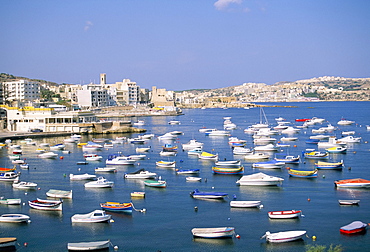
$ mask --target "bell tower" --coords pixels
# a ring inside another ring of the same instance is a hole
[[[106,74],[105,73],[101,73],[100,76],[100,83],[101,85],[105,85],[106,83]]]

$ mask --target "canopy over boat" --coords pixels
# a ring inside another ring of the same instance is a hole
[[[353,234],[363,232],[366,230],[367,224],[360,221],[355,221],[347,225],[343,226],[340,228],[340,232],[344,234]]]

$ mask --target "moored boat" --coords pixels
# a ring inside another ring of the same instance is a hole
[[[62,211],[62,206],[63,202],[60,200],[46,200],[37,198],[37,199],[32,201],[28,201],[29,206],[32,208],[40,210],[53,211]]]
[[[289,169],[288,172],[289,176],[293,177],[304,178],[317,178],[318,174],[318,170],[317,169],[313,170],[299,170]]]
[[[97,250],[108,249],[110,244],[110,241],[108,240],[104,240],[106,241],[100,241],[84,242],[68,243],[67,245],[67,249],[73,251],[78,251]]]
[[[104,210],[95,210],[91,212],[86,214],[76,214],[71,217],[71,222],[74,223],[90,223],[107,222],[111,219],[111,215],[107,214],[106,214]]]
[[[217,228],[193,228],[191,231],[194,237],[209,238],[232,238],[235,234],[235,228],[233,227],[219,227]]]
[[[202,192],[197,189],[196,189],[189,194],[194,198],[207,199],[222,199],[229,195],[227,193],[219,192]]]
[[[97,176],[93,174],[90,174],[87,173],[83,174],[69,174],[70,180],[91,180],[96,179]]]
[[[107,211],[116,212],[132,213],[133,208],[133,204],[131,202],[127,203],[111,202],[107,202],[105,203],[100,203],[101,208]]]
[[[273,169],[278,169],[282,168],[285,164],[284,162],[280,162],[275,160],[269,160],[271,161],[257,162],[252,164],[253,169],[254,168],[258,168]]]
[[[9,250],[10,251],[15,251],[16,249],[15,245],[16,245],[17,238],[13,237],[1,237],[0,240],[0,249],[4,249],[5,251]]]
[[[338,200],[339,204],[342,205],[358,205],[360,201],[361,200],[350,199],[348,200]]]
[[[167,167],[172,168],[176,166],[176,161],[157,161],[156,164],[156,166],[163,167]]]
[[[346,153],[347,149],[346,147],[342,146],[335,146],[330,148],[324,149],[329,153],[337,153],[335,154],[342,153]]]
[[[44,152],[46,153],[42,153],[37,156],[40,158],[50,159],[54,159],[59,155],[53,152]]]
[[[154,187],[161,188],[165,188],[167,185],[166,181],[162,180],[145,180],[144,183],[145,186]]]
[[[20,205],[21,203],[21,199],[19,198],[8,198],[0,197],[0,204],[9,205]]]
[[[186,181],[193,182],[199,182],[203,179],[200,177],[186,177]]]
[[[312,159],[327,159],[329,157],[329,153],[325,151],[317,151],[313,149],[306,149],[306,150],[302,152],[302,154],[305,158]]]
[[[267,231],[264,236],[260,237],[262,238],[266,238],[267,241],[273,243],[280,243],[294,241],[302,238],[306,233],[306,231],[288,231],[273,233],[269,233],[271,232]]]
[[[238,166],[240,167],[212,167],[212,172],[215,174],[231,175],[242,174],[244,173],[244,167],[242,166]]]
[[[274,219],[283,219],[298,218],[302,213],[302,211],[300,210],[288,210],[284,211],[269,211],[268,214],[269,218]]]
[[[319,169],[342,169],[343,165],[343,161],[337,162],[327,162],[319,161],[314,165]]]
[[[201,169],[181,169],[183,170],[176,169],[176,174],[199,174],[200,170]]]
[[[122,156],[118,156],[113,154],[108,156],[108,159],[106,159],[106,164],[109,165],[134,165],[136,161],[137,160],[130,158],[132,157]]]
[[[229,161],[219,161],[215,162],[215,165],[218,166],[236,167],[239,167],[241,164],[241,160],[231,160]]]
[[[72,190],[67,191],[65,190],[50,189],[50,190],[46,192],[47,197],[58,198],[65,198],[72,199],[73,194]]]
[[[353,221],[353,222],[347,225],[341,227],[340,229],[340,233],[345,234],[353,234],[362,233],[366,231],[367,223],[364,223],[360,221]]]
[[[37,185],[36,183],[30,182],[19,181],[15,181],[14,183],[13,181],[12,187],[18,189],[22,189],[29,190],[36,189]]]
[[[20,180],[19,179],[20,173],[12,172],[6,172],[4,173],[0,173],[0,181],[8,181],[12,182]]]
[[[96,167],[95,169],[95,173],[99,173],[104,172],[102,173],[107,172],[115,172],[118,170],[114,167]]]
[[[370,180],[363,179],[359,178],[354,178],[356,179],[350,179],[340,180],[334,181],[336,187],[343,188],[370,188]]]
[[[0,222],[8,222],[15,223],[28,222],[30,218],[28,215],[22,214],[17,214],[11,213],[13,214],[2,214],[0,217]]]
[[[284,181],[284,179],[282,178],[272,176],[259,172],[261,173],[257,173],[249,175],[245,175],[239,179],[236,183],[242,186],[276,186]]]
[[[233,200],[235,201],[230,201],[230,207],[239,208],[252,208],[261,207],[261,201],[241,201]]]
[[[298,164],[300,161],[300,156],[298,155],[299,156],[287,155],[276,155],[274,159],[275,161],[282,162],[286,164]]]
[[[207,160],[218,160],[218,154],[214,154],[203,151],[200,155],[199,153],[198,156],[200,159]]]
[[[93,181],[85,183],[84,186],[86,188],[112,188],[114,184],[114,182],[113,181],[109,181],[103,177],[99,177],[96,181]]]

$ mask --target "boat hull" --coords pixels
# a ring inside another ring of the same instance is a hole
[[[266,240],[269,242],[274,243],[278,243],[289,242],[297,240],[302,238],[306,233],[306,231],[287,231],[285,232],[271,233],[266,234]]]
[[[69,243],[67,245],[67,249],[73,251],[84,251],[95,250],[99,250],[109,248],[110,242],[108,239],[107,241],[103,241],[87,242]]]
[[[299,210],[291,210],[289,211],[272,211],[268,212],[268,214],[269,218],[274,219],[284,219],[297,218],[301,215],[301,211]]]
[[[232,238],[235,234],[235,229],[232,227],[223,227],[221,228],[193,228],[191,231],[194,237],[209,238]]]
[[[230,207],[237,208],[252,208],[259,207],[261,205],[261,201],[230,201]]]

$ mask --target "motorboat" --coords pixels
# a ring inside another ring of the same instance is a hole
[[[55,159],[58,155],[57,153],[51,152],[44,152],[46,153],[42,153],[38,155],[39,158],[50,159]]]
[[[293,177],[304,178],[317,178],[318,176],[318,171],[317,169],[313,170],[297,170],[289,168],[288,171],[289,176]]]
[[[143,152],[147,152],[152,148],[148,147],[138,147],[135,149],[137,153],[138,151],[139,153]]]
[[[235,228],[233,227],[219,227],[215,228],[194,228],[191,230],[192,234],[194,237],[209,238],[232,238],[235,234]]]
[[[235,182],[241,186],[276,186],[284,181],[284,179],[282,178],[272,176],[259,172],[261,173],[257,173],[249,175],[245,175]]]
[[[218,130],[214,128],[202,128],[198,130],[200,131],[198,132],[204,133],[208,131]]]
[[[62,150],[66,147],[65,146],[64,144],[56,144],[52,146],[50,146],[51,151],[52,150]]]
[[[208,160],[218,160],[218,154],[214,154],[203,151],[202,153],[198,155],[199,159]]]
[[[109,181],[103,177],[99,177],[96,181],[93,181],[85,183],[84,186],[86,188],[109,188],[113,187],[114,183],[113,181]]]
[[[293,241],[301,239],[306,235],[306,231],[288,231],[273,233],[269,233],[271,232],[267,231],[264,236],[260,237],[262,238],[266,238],[266,241],[273,243],[280,243]]]
[[[134,165],[136,161],[137,160],[133,159],[130,157],[125,156],[109,155],[107,159],[106,160],[106,164],[109,165]]]
[[[302,154],[305,158],[312,159],[328,159],[329,155],[329,153],[325,151],[317,151],[313,149],[306,149],[306,150],[302,152]]]
[[[236,155],[246,155],[251,154],[254,152],[251,149],[242,147],[234,147],[233,150],[233,154]]]
[[[342,205],[358,205],[360,201],[361,200],[350,199],[348,200],[338,200],[339,204]]]
[[[37,199],[32,201],[28,201],[29,206],[32,208],[40,210],[53,211],[62,211],[62,207],[63,201],[59,200],[46,200],[37,198]]]
[[[22,163],[24,164],[20,164],[19,167],[22,169],[29,169],[29,164],[27,163]]]
[[[91,154],[87,153],[88,154],[84,154],[84,157],[86,161],[101,161],[103,157],[99,155],[95,154]]]
[[[262,153],[254,153],[250,154],[246,155],[245,154],[244,159],[249,160],[255,160],[268,159],[270,156],[266,154]]]
[[[261,203],[261,201],[244,201],[232,200],[234,201],[230,201],[230,207],[237,208],[258,208],[262,206]]]
[[[177,125],[181,124],[181,122],[177,120],[172,120],[168,122],[168,124],[173,125]]]
[[[100,241],[84,242],[68,243],[67,245],[67,249],[71,251],[85,251],[89,250],[93,251],[98,250],[109,249],[110,241],[111,240],[103,240],[105,241]]]
[[[274,219],[282,219],[299,218],[297,217],[301,216],[302,212],[301,210],[287,210],[285,211],[269,211],[268,214],[269,218]]]
[[[20,180],[19,179],[20,173],[12,172],[3,172],[5,173],[0,173],[0,181],[8,181],[12,182]]]
[[[347,149],[346,147],[340,146],[337,146],[333,147],[325,149],[328,153],[336,153],[334,154],[346,153]]]
[[[140,169],[140,170],[130,173],[126,173],[124,174],[124,178],[129,179],[152,179],[156,177],[157,175],[157,174],[153,172],[145,171],[145,169]]]
[[[97,176],[93,174],[90,174],[87,173],[83,174],[69,174],[70,180],[91,180],[96,179]]]
[[[356,137],[349,135],[351,136],[347,136],[339,139],[337,140],[345,143],[357,143],[361,142],[362,137],[361,139],[361,137]]]
[[[186,177],[186,181],[191,182],[199,182],[203,179],[200,177],[195,177],[189,176],[191,177]]]
[[[91,142],[89,141],[87,144],[82,146],[82,150],[85,152],[98,151],[103,149],[105,147],[102,145],[97,143]]]
[[[28,215],[22,214],[15,214],[11,213],[13,214],[2,214],[0,217],[0,222],[7,222],[16,223],[27,222],[31,219],[30,218]]]
[[[263,136],[261,137],[255,138],[253,139],[253,143],[256,145],[265,145],[275,143],[277,139],[275,138],[274,138],[267,136]]]
[[[207,136],[230,136],[230,131],[226,130],[219,130],[215,129],[217,130],[206,131],[205,134]]]
[[[344,119],[343,117],[341,120],[337,122],[337,124],[342,126],[351,125],[356,122],[353,121]]]
[[[330,138],[330,136],[328,135],[323,135],[322,134],[318,135],[310,136],[309,139],[314,139],[321,140]]]
[[[146,158],[146,155],[142,154],[137,154],[135,155],[131,155],[127,156],[134,160],[142,160]]]
[[[254,150],[257,151],[276,151],[278,150],[278,146],[277,148],[274,144],[266,144],[268,145],[263,145],[254,147]]]
[[[252,164],[252,168],[256,168],[273,169],[281,169],[285,164],[285,162],[281,162],[274,160],[268,160],[270,161],[257,162]]]
[[[104,172],[102,173],[109,172],[116,172],[117,170],[117,168],[113,167],[97,167],[94,169],[96,174],[97,173]]]
[[[78,138],[74,138],[70,137],[71,138],[67,138],[62,141],[65,143],[76,143],[80,140]]]
[[[185,134],[181,131],[172,131],[168,133],[171,133],[169,134],[176,135],[181,135]]]
[[[331,136],[333,137],[329,137],[328,141],[319,141],[318,143],[318,147],[321,148],[327,148],[341,146],[346,144],[346,142],[342,141],[341,140],[336,138],[337,137]]]
[[[139,121],[133,123],[133,125],[138,126],[144,126],[145,125],[145,121],[141,120],[137,120]]]
[[[74,223],[89,223],[108,222],[110,219],[111,221],[111,215],[107,214],[106,214],[104,210],[95,210],[91,212],[86,214],[76,214],[71,217],[71,222]]]
[[[105,211],[116,212],[132,213],[133,208],[133,204],[131,202],[127,203],[111,202],[108,202],[104,203],[100,203],[101,208],[105,210]]]
[[[183,170],[176,169],[176,174],[199,174],[200,170],[201,169],[181,169]]]
[[[196,189],[189,194],[194,198],[201,199],[224,199],[227,195],[228,197],[228,193],[218,192],[202,192],[197,189]]]
[[[276,161],[280,162],[284,162],[286,164],[298,164],[300,161],[300,156],[298,155],[299,156],[287,155],[276,155],[274,159]]]
[[[355,131],[342,131],[341,135],[343,136],[354,135],[355,133]]]
[[[202,153],[203,152],[202,148],[197,147],[197,148],[192,149],[188,151],[188,155],[198,155]]]
[[[176,156],[177,154],[177,152],[173,151],[160,151],[159,155],[162,156]]]
[[[65,190],[64,190],[51,189],[46,192],[47,197],[58,198],[63,198],[72,199],[73,194],[72,190],[67,191]]]
[[[157,161],[156,164],[156,166],[160,167],[173,168],[176,166],[176,161],[166,161],[160,160],[162,161]]]
[[[167,184],[165,180],[158,179],[160,180],[146,180],[144,181],[144,185],[150,187],[164,188],[168,185]]]
[[[344,164],[342,159],[342,161],[338,162],[327,162],[319,161],[314,165],[318,168],[316,169],[342,169]]]
[[[364,223],[360,221],[353,221],[353,222],[347,225],[341,227],[340,229],[340,233],[345,234],[355,234],[362,233],[366,231],[367,223]]]
[[[36,189],[37,185],[36,183],[30,182],[19,181],[17,182],[15,181],[12,185],[12,187],[18,189],[22,189],[29,190]]]
[[[0,204],[7,205],[20,205],[21,203],[21,199],[19,198],[8,198],[0,197]]]
[[[294,141],[298,140],[298,137],[282,137],[281,136],[280,141],[285,142],[290,141]]]
[[[143,134],[145,135],[140,135],[139,138],[144,139],[150,139],[154,138],[155,135],[153,134]]]
[[[231,145],[236,144],[242,145],[244,146],[247,141],[245,140],[240,139],[236,137],[230,137],[228,142],[230,146]]]
[[[165,133],[164,135],[158,136],[158,140],[176,140],[177,136],[178,135],[174,135],[170,133]]]
[[[293,126],[288,126],[287,128],[282,130],[281,133],[286,134],[293,134],[298,133],[302,130],[301,129],[292,127]]]
[[[335,186],[341,188],[370,188],[370,180],[363,179],[359,178],[354,178],[356,179],[350,179],[340,180],[334,181]]]
[[[128,138],[127,141],[132,144],[143,144],[145,143],[145,139],[137,137],[138,138]]]
[[[182,144],[183,151],[184,150],[190,150],[196,148],[202,148],[204,144],[194,139],[191,139],[188,143],[184,144]]]

